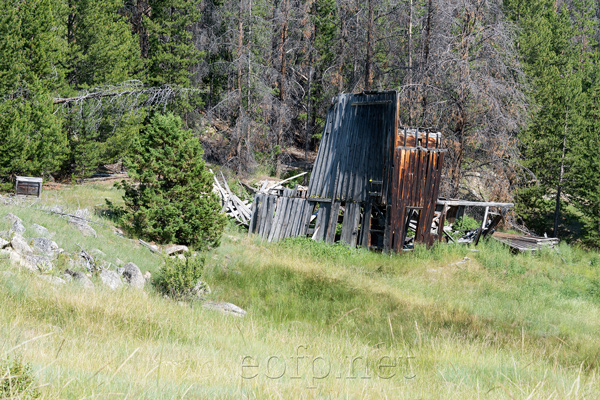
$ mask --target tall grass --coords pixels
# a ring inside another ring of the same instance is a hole
[[[0,273],[0,358],[17,354],[31,364],[43,398],[302,398],[404,398],[443,399],[489,398],[570,399],[597,398],[600,388],[598,379],[600,318],[597,285],[599,277],[598,255],[564,245],[555,250],[515,255],[493,241],[475,248],[447,245],[391,256],[338,245],[331,246],[302,239],[269,244],[230,227],[221,247],[208,254],[204,278],[213,288],[212,300],[233,302],[249,311],[245,318],[228,317],[202,308],[199,304],[170,301],[153,292],[93,290],[88,292],[75,286],[57,287],[28,274],[11,269],[0,259],[0,270],[9,270],[12,274]],[[114,235],[107,227],[92,244],[102,249],[132,246],[128,241],[108,244]],[[55,225],[59,237],[68,225]],[[146,249],[149,269],[154,257]]]

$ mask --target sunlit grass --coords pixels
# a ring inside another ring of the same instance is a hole
[[[394,256],[297,239],[271,244],[229,227],[221,247],[208,254],[205,278],[213,289],[211,299],[235,303],[248,311],[246,318],[227,317],[202,308],[199,304],[182,304],[165,299],[150,289],[145,293],[129,290],[110,292],[99,287],[89,292],[75,286],[57,287],[8,266],[5,260],[0,260],[0,270],[10,270],[14,275],[0,273],[0,355],[21,354],[32,366],[45,398],[115,397],[120,398],[423,398],[428,399],[503,398],[559,399],[596,398],[600,388],[597,376],[599,362],[600,304],[598,255],[565,245],[533,254],[512,255],[506,248],[492,241],[475,248],[443,245]],[[143,269],[159,268],[160,258],[113,233],[111,223],[98,217],[108,227],[98,227],[99,238],[80,239],[83,246],[96,248],[127,261],[137,259]],[[12,212],[24,218],[26,226],[36,221],[56,232],[57,241],[68,241],[74,231],[63,219],[31,208],[1,207],[0,213]],[[65,200],[92,193],[96,199],[113,190],[80,188],[81,193],[62,193]]]

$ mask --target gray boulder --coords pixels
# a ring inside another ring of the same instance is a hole
[[[71,217],[70,219],[69,217],[68,223],[75,227],[77,229],[85,236],[92,236],[97,237],[96,231],[84,220],[80,218]]]
[[[189,250],[187,246],[181,245],[170,245],[165,248],[165,252],[167,256],[170,256],[189,252]]]
[[[207,309],[214,310],[226,314],[233,315],[239,317],[243,317],[246,313],[246,311],[235,305],[231,303],[221,302],[214,302],[211,301],[203,303],[203,307]]]
[[[10,230],[11,231],[16,233],[23,234],[26,230],[26,229],[22,222],[18,220],[15,220]]]
[[[16,221],[18,221],[22,223],[22,220],[17,216],[11,213],[8,213],[2,218],[6,221],[13,223]]]
[[[109,270],[102,270],[99,275],[101,280],[103,284],[112,290],[115,290],[123,286],[123,282],[121,280],[119,276],[115,271]]]
[[[37,235],[41,236],[42,237],[49,237],[50,235],[50,233],[47,228],[35,223],[34,222],[31,226],[31,230]]]
[[[127,282],[130,286],[136,289],[144,289],[145,280],[139,268],[136,264],[130,262],[124,265],[123,276]]]
[[[50,260],[46,257],[32,254],[33,253],[20,254],[14,250],[10,255],[11,264],[14,266],[22,267],[32,272],[48,271],[52,270],[53,266]]]
[[[51,261],[48,257],[39,255],[32,254],[28,254],[23,257],[25,261],[29,265],[32,270],[36,268],[40,271],[50,271],[53,269],[53,265]]]
[[[34,250],[45,255],[50,256],[55,256],[58,252],[59,248],[56,242],[46,238],[35,238],[32,243]]]
[[[33,252],[33,251],[21,234],[17,233],[15,233],[12,238],[11,241],[11,245],[15,251],[21,255],[29,254]]]
[[[64,272],[68,275],[71,276],[72,280],[86,289],[91,289],[95,288],[93,283],[83,272],[79,271],[75,271],[68,269]]]
[[[0,249],[2,249],[6,247],[10,244],[10,242],[6,240],[1,237],[0,238]]]

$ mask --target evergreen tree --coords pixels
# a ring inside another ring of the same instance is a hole
[[[522,29],[519,41],[519,49],[523,55],[532,90],[531,95],[538,107],[528,128],[520,133],[524,163],[534,176],[518,195],[517,210],[529,226],[540,233],[547,232],[558,236],[560,227],[566,224],[563,201],[573,195],[574,181],[574,166],[580,159],[574,149],[574,145],[581,142],[585,129],[585,114],[592,61],[591,41],[593,33],[587,0],[573,2],[570,9],[565,5],[557,9],[553,1],[539,0],[528,3],[524,8],[513,9],[513,15],[518,19]]]
[[[126,17],[120,14],[124,4],[122,0],[69,0],[69,11],[67,28],[68,50],[68,81],[71,92],[102,86],[116,84],[139,77],[143,65],[137,38],[132,32]],[[92,174],[100,165],[113,162],[124,155],[129,147],[131,138],[136,134],[140,118],[133,116],[127,116],[123,119],[120,113],[106,102],[102,105],[103,113],[99,115],[96,109],[99,105],[95,100],[77,106],[75,112],[66,112],[69,143],[69,158],[64,168],[65,172],[84,177]]]
[[[145,25],[148,31],[149,37],[147,68],[147,81],[153,85],[161,85],[165,84],[189,87],[191,67],[199,62],[201,53],[195,46],[192,40],[192,24],[199,20],[200,14],[197,3],[191,0],[150,0],[148,3],[151,10],[149,17],[145,19]]]
[[[127,19],[119,13],[124,5],[123,0],[69,0],[68,30],[67,34],[69,46],[69,65],[68,82],[76,90],[104,85],[117,84],[130,79],[136,78],[142,69],[142,62],[137,38],[133,35]]]
[[[134,181],[133,185],[123,181],[125,208],[120,211],[126,227],[135,234],[163,243],[177,243],[189,245],[199,249],[204,249],[211,246],[218,245],[224,225],[224,218],[220,213],[220,202],[212,191],[213,179],[202,159],[203,150],[199,142],[190,131],[181,129],[181,119],[171,114],[163,115],[155,113],[136,138],[131,154],[127,161],[129,174]]]
[[[0,3],[0,79],[0,174],[3,181],[16,174],[39,175],[55,172],[64,158],[66,145],[65,136],[61,129],[62,121],[54,112],[52,95],[62,84],[61,64],[62,60],[62,50],[60,22],[55,10],[60,10],[60,3],[53,0],[37,0],[35,1],[5,2]]]
[[[572,146],[573,162],[571,177],[572,181],[570,187],[574,204],[582,215],[581,220],[583,227],[583,239],[588,245],[600,247],[600,157],[598,157],[598,149],[600,149],[600,65],[596,63],[592,77],[583,120],[584,128],[579,136]]]

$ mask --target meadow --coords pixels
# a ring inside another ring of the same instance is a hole
[[[10,361],[19,358],[29,364],[42,399],[115,398],[257,398],[288,399],[292,398],[521,399],[600,399],[598,371],[600,359],[600,257],[597,253],[565,244],[532,254],[515,254],[492,240],[475,247],[440,245],[394,256],[293,238],[280,243],[267,243],[232,225],[225,232],[221,246],[208,252],[204,278],[212,288],[211,300],[232,302],[249,312],[243,319],[206,310],[198,303],[183,303],[164,298],[148,284],[145,292],[124,289],[113,292],[98,285],[91,291],[72,285],[56,286],[14,268],[0,258],[0,358]],[[38,203],[0,207],[0,216],[10,211],[23,219],[26,226],[35,221],[56,232],[54,239],[69,252],[78,250],[75,242],[86,249],[100,249],[109,260],[134,261],[144,271],[158,272],[164,260],[135,241],[115,235],[113,224],[105,215],[104,197],[118,202],[120,192],[109,185],[96,183],[46,191]],[[40,205],[62,204],[67,212],[83,206],[95,210],[97,238],[82,238],[64,219],[40,209]]]

